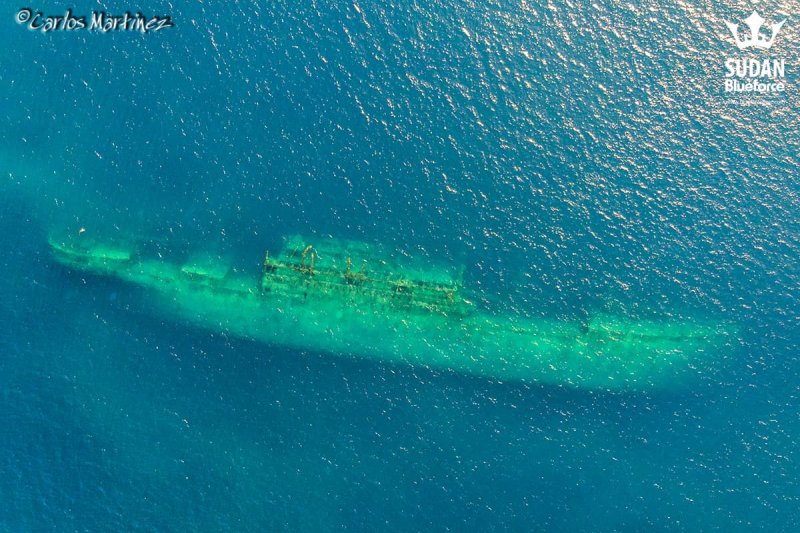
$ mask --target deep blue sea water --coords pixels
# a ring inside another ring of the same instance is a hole
[[[178,27],[155,34],[31,32],[13,21],[18,5],[0,7],[0,206],[0,531],[543,530],[574,531],[797,531],[800,527],[800,305],[798,301],[800,240],[800,78],[800,6],[795,2],[758,2],[766,19],[790,16],[771,53],[787,60],[785,98],[750,102],[721,94],[725,58],[738,55],[723,20],[742,20],[755,6],[744,1],[626,3],[563,1],[221,2],[88,2],[31,4],[46,14],[133,11],[171,15]],[[738,323],[739,335],[723,359],[688,390],[622,394],[507,383],[276,348],[172,322],[153,315],[131,288],[110,280],[86,282],[53,263],[46,246],[47,232],[69,224],[105,234],[138,233],[180,243],[194,242],[256,270],[265,247],[277,248],[285,233],[326,234],[391,244],[419,255],[466,265],[466,278],[490,307],[536,316],[583,317],[593,312],[689,312]]]

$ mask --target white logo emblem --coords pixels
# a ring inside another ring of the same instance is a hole
[[[771,25],[772,33],[769,39],[762,38],[759,34],[765,20],[757,11],[753,11],[753,13],[743,22],[749,27],[750,35],[748,39],[739,39],[739,25],[725,21],[733,36],[737,46],[741,50],[752,47],[756,48],[765,49],[771,48],[778,33],[787,20],[785,20]]]

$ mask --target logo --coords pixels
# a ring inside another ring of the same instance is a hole
[[[788,20],[785,16],[778,22],[773,22],[765,32],[765,18],[755,10],[740,24],[724,21],[740,54],[736,56],[728,57],[724,62],[725,72],[724,93],[742,96],[756,95],[771,96],[780,96],[786,89],[785,77],[786,65],[784,58],[767,53],[773,46],[779,33]]]
[[[755,10],[744,22],[748,27],[750,31],[749,39],[740,39],[739,32],[739,24],[735,24],[727,21],[724,22],[730,30],[739,49],[742,50],[752,47],[766,50],[771,48],[777,35],[784,24],[786,20],[771,25],[772,32],[771,37],[767,39],[760,35],[761,28],[766,20]]]

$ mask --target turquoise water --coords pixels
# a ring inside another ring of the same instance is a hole
[[[2,15],[4,40],[0,46],[1,276],[0,302],[0,529],[11,531],[426,530],[797,530],[800,526],[798,301],[800,127],[796,69],[800,44],[791,17],[774,52],[787,58],[787,97],[754,105],[721,95],[724,59],[734,52],[722,20],[743,19],[753,8],[746,2],[681,4],[466,3],[446,2],[338,3],[107,4],[109,10],[139,9],[171,14],[178,27],[156,34],[32,33],[14,23],[15,6]],[[136,232],[179,247],[191,242],[257,270],[265,247],[278,248],[285,233],[325,234],[390,244],[416,255],[466,265],[466,281],[492,309],[578,320],[595,312],[668,313],[676,309],[734,321],[742,328],[736,346],[688,392],[613,394],[501,383],[440,372],[284,350],[160,319],[127,285],[67,272],[47,254],[46,233],[69,224],[102,234]],[[43,1],[37,8],[59,14],[68,6]],[[790,6],[760,2],[765,17]],[[96,4],[76,1],[73,12],[89,13]]]

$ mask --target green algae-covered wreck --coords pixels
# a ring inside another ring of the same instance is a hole
[[[64,238],[50,238],[52,255],[68,268],[104,276],[112,276],[140,287],[151,295],[152,311],[207,328],[261,341],[344,356],[361,357],[460,372],[496,379],[543,383],[595,389],[646,389],[680,387],[723,352],[734,332],[732,325],[692,319],[672,320],[636,320],[622,316],[598,315],[587,321],[569,322],[492,313],[473,303],[465,294],[460,270],[424,266],[366,243],[329,238],[312,240],[296,236],[288,238],[279,254],[265,254],[261,273],[244,274],[233,271],[220,259],[208,254],[166,258],[142,245],[102,243],[83,233]]]

